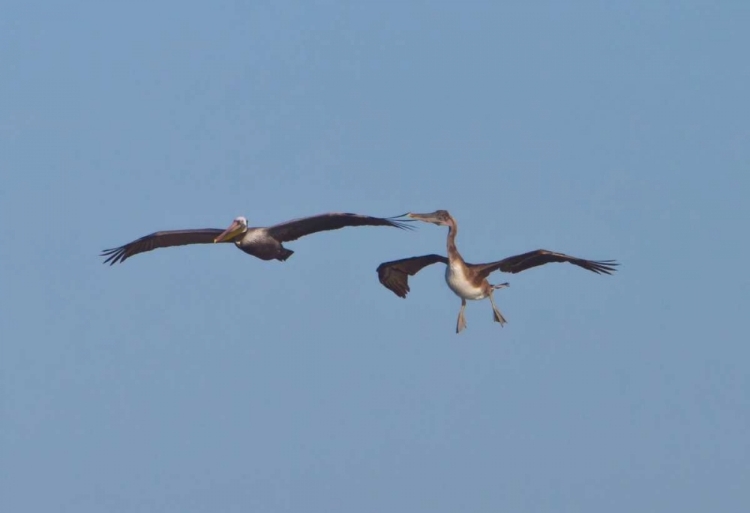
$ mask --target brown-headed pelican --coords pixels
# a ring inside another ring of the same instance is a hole
[[[487,278],[492,272],[499,270],[503,272],[516,273],[551,262],[568,262],[598,274],[611,274],[619,264],[612,260],[598,261],[586,260],[542,249],[532,251],[494,262],[481,264],[471,264],[465,262],[456,247],[457,222],[445,209],[427,214],[406,214],[410,218],[442,226],[448,226],[447,247],[448,257],[434,254],[413,257],[382,263],[377,269],[379,279],[382,284],[400,297],[405,298],[409,291],[408,276],[412,276],[425,267],[438,262],[446,263],[445,279],[449,287],[462,301],[457,322],[456,333],[461,332],[466,326],[464,314],[467,300],[478,300],[489,298],[493,309],[493,320],[503,325],[506,321],[494,303],[493,293],[496,289],[507,287],[508,283],[493,285],[488,282]]]
[[[412,227],[394,218],[381,218],[349,213],[327,213],[293,220],[269,227],[248,227],[247,219],[241,216],[236,218],[226,230],[213,228],[161,231],[147,235],[120,247],[104,250],[100,256],[107,257],[104,262],[112,265],[118,262],[123,262],[134,255],[160,248],[194,244],[233,243],[244,252],[263,260],[275,260],[286,261],[294,252],[282,246],[282,242],[292,241],[304,236],[323,231],[334,230],[350,226],[385,226],[408,229]]]

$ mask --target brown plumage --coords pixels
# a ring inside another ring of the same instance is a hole
[[[493,319],[503,325],[506,321],[494,303],[493,292],[497,289],[507,287],[507,283],[496,285],[490,284],[487,279],[492,272],[499,270],[503,272],[516,273],[552,262],[567,262],[598,274],[611,274],[616,271],[617,262],[610,260],[598,261],[588,260],[542,249],[532,251],[503,259],[495,262],[480,264],[472,264],[464,261],[455,244],[455,239],[457,232],[457,223],[447,211],[440,210],[430,214],[408,214],[411,218],[449,227],[447,243],[448,257],[434,254],[413,257],[382,263],[377,269],[379,280],[384,286],[400,297],[405,298],[409,291],[408,277],[414,275],[427,266],[440,262],[447,265],[446,272],[446,281],[453,292],[463,300],[457,323],[457,334],[466,326],[464,314],[467,299],[474,300],[489,298],[493,309]]]
[[[538,249],[495,262],[483,264],[477,264],[465,263],[466,267],[472,271],[472,283],[479,285],[481,279],[487,278],[491,273],[497,270],[514,274],[531,268],[553,262],[568,262],[598,274],[611,274],[616,271],[615,267],[617,263],[611,260],[599,261],[586,260],[542,249]],[[437,254],[418,256],[382,263],[377,269],[380,282],[400,297],[405,298],[410,289],[408,283],[408,276],[413,276],[425,267],[439,262],[448,265],[448,258]]]
[[[217,242],[227,243],[232,242],[241,250],[260,259],[285,261],[294,252],[282,246],[282,242],[292,241],[317,232],[335,230],[346,227],[369,226],[386,226],[404,229],[413,229],[406,222],[390,218],[381,218],[349,213],[327,213],[319,215],[292,220],[269,227],[248,227],[246,219],[241,216],[236,218],[226,230],[213,228],[161,231],[142,237],[120,247],[104,250],[100,256],[105,257],[104,263],[115,264],[138,254],[160,248],[197,244],[211,244]]]

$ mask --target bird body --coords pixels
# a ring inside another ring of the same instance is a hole
[[[458,229],[456,220],[444,209],[428,214],[407,214],[410,218],[448,227],[447,246],[448,257],[434,254],[413,257],[382,263],[377,269],[379,279],[382,284],[400,297],[405,298],[409,291],[408,276],[412,276],[425,267],[440,262],[446,264],[445,279],[448,286],[462,301],[457,322],[456,333],[461,332],[466,326],[464,312],[467,300],[481,300],[489,297],[492,307],[494,321],[503,325],[507,322],[495,304],[493,294],[495,290],[510,286],[506,283],[492,285],[487,279],[490,274],[497,270],[504,272],[517,273],[530,268],[552,262],[568,262],[598,274],[610,274],[615,271],[616,262],[610,260],[604,261],[592,261],[541,249],[510,257],[495,262],[480,264],[471,264],[464,261],[457,248],[455,242]]]
[[[125,260],[137,254],[160,248],[198,244],[228,243],[233,242],[237,248],[248,254],[263,260],[273,260],[286,261],[294,252],[284,247],[282,243],[295,240],[304,236],[323,231],[335,230],[346,227],[369,226],[386,226],[410,230],[412,227],[394,218],[381,218],[349,213],[327,213],[293,220],[268,227],[248,227],[247,219],[241,216],[236,218],[226,230],[214,228],[177,230],[154,232],[122,246],[102,251],[101,257],[105,257],[104,263],[114,264]]]
[[[276,239],[269,235],[266,228],[249,228],[242,236],[235,239],[234,244],[241,250],[246,253],[262,260],[274,260],[284,261],[292,255],[293,251],[286,248]]]
[[[459,261],[450,262],[446,267],[445,276],[445,280],[449,288],[460,298],[470,300],[480,300],[486,298],[489,294],[488,288],[483,283],[479,285],[473,283],[467,275],[467,267]]]

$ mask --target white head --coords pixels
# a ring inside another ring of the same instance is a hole
[[[236,237],[246,232],[248,225],[247,219],[243,216],[237,216],[233,221],[227,229],[214,239],[215,244],[217,242],[231,241]]]

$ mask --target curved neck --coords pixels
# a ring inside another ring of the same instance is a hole
[[[451,218],[449,226],[449,232],[447,238],[447,249],[449,261],[460,260],[458,261],[464,262],[455,244],[455,240],[458,230],[457,224],[455,220]]]

